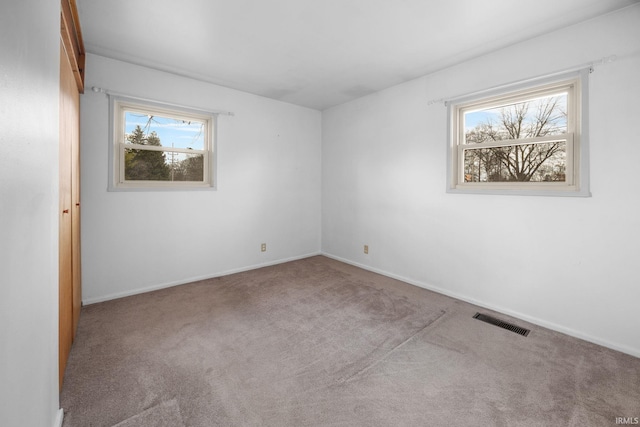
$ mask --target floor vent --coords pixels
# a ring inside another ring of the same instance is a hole
[[[530,330],[508,323],[487,315],[479,313],[476,313],[473,317],[484,322],[503,328],[516,333],[523,336],[527,336],[529,334]]]

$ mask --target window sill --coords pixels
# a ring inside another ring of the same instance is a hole
[[[590,197],[592,196],[589,190],[578,190],[570,188],[556,189],[546,189],[542,188],[530,189],[521,189],[491,188],[483,187],[481,188],[461,187],[459,188],[448,188],[446,193],[453,194],[472,194],[495,195],[526,196],[566,197]]]
[[[107,189],[108,192],[165,192],[188,191],[215,191],[217,188],[213,186],[206,184],[208,185],[195,185],[173,186],[129,186],[125,185],[117,186],[110,185]]]

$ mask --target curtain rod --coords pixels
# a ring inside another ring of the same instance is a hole
[[[214,110],[198,108],[191,107],[173,103],[160,101],[146,98],[129,95],[127,94],[110,91],[99,87],[93,86],[91,90],[95,93],[102,93],[111,96],[121,97],[141,101],[158,104],[190,110],[203,112],[218,115],[222,115],[235,116],[234,112],[222,110]]]
[[[555,77],[564,74],[576,71],[585,70],[589,70],[589,74],[593,72],[595,67],[601,65],[613,62],[617,59],[617,55],[610,55],[594,61],[580,65],[539,76],[495,86],[477,91],[451,97],[429,100],[427,105],[439,104],[442,103],[446,106],[454,100],[470,97],[497,90],[504,89],[514,86],[537,81],[543,79]]]

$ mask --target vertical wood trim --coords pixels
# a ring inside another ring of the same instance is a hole
[[[68,55],[75,80],[80,93],[84,93],[84,80],[85,54],[83,41],[76,4],[75,0],[61,0],[61,37]]]

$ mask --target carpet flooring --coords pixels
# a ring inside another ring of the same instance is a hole
[[[252,426],[614,426],[618,417],[640,417],[640,363],[639,359],[323,257],[319,256],[83,307],[77,337],[70,356],[61,397],[65,427]],[[478,310],[532,330],[526,337],[472,318]]]

